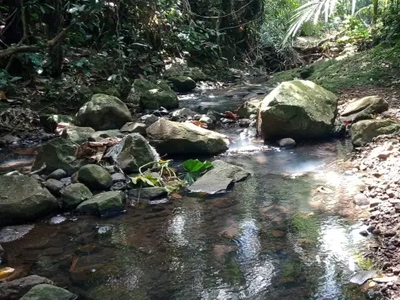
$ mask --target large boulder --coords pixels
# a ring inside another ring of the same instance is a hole
[[[217,160],[212,163],[213,164],[213,168],[202,176],[188,188],[190,192],[199,193],[216,194],[225,192],[235,183],[246,179],[250,174],[241,167],[230,164],[220,160]]]
[[[388,110],[389,106],[387,102],[382,98],[378,96],[368,96],[354,101],[349,103],[348,105],[341,114],[341,120],[355,122],[359,120],[366,119],[372,119],[374,114],[381,113]]]
[[[200,81],[205,81],[209,79],[209,77],[203,73],[200,68],[196,67],[189,67],[185,64],[177,63],[175,63],[170,66],[168,66],[168,67],[164,74],[164,78],[168,78],[181,76],[185,76],[189,77],[195,81],[197,82]]]
[[[138,172],[139,168],[147,164],[147,168],[151,167],[151,162],[157,163],[159,159],[158,155],[154,148],[150,145],[144,137],[137,133],[133,133],[128,135],[116,145],[109,149],[104,158],[110,158],[126,173],[134,173]]]
[[[118,129],[126,123],[132,120],[131,114],[126,104],[116,97],[103,94],[94,94],[92,99],[80,108],[77,114],[77,120],[81,126],[86,126],[91,127],[97,130]]]
[[[315,139],[328,137],[332,134],[334,127],[334,123],[337,112],[337,97],[332,93],[326,90],[320,86],[310,81],[297,80],[282,83],[263,99],[258,116],[258,130],[266,140],[283,138],[289,136],[295,139]]]
[[[76,159],[75,155],[79,146],[71,141],[72,140],[61,138],[57,138],[50,141],[45,144],[39,149],[38,154],[35,159],[32,169],[35,170],[41,169],[45,163],[46,168],[42,171],[47,174],[48,174],[58,169],[62,169],[69,175],[77,171],[80,167],[86,163],[86,160],[80,159]]]
[[[177,154],[183,155],[198,154],[213,155],[221,153],[228,149],[229,140],[227,136],[199,127],[191,123],[180,123],[171,121],[164,119],[160,119],[147,128],[147,135],[150,139],[152,144],[155,146],[159,153],[164,154],[176,155]]]
[[[95,164],[89,164],[80,168],[78,174],[78,181],[84,184],[88,187],[93,190],[104,190],[110,187],[112,183],[112,179],[111,175],[107,170],[100,166]]]
[[[52,284],[52,281],[46,278],[35,275],[29,275],[29,276],[17,279],[10,281],[0,283],[0,299],[17,300],[21,298],[25,294],[32,288],[37,285],[42,284]]]
[[[93,195],[89,188],[84,185],[85,184],[79,183],[74,183],[64,188],[60,191],[62,198],[63,206],[68,209],[73,209],[77,206],[84,201],[93,197]]]
[[[92,198],[81,203],[76,209],[77,212],[90,214],[95,215],[105,215],[113,213],[120,212],[124,209],[125,195],[122,191],[110,191],[109,192],[105,192],[98,194]]]
[[[191,78],[187,76],[175,76],[177,77],[172,77],[167,80],[170,82],[171,82],[175,91],[184,93],[189,92],[196,88],[196,82]]]
[[[129,95],[127,101],[141,107],[143,109],[157,109],[161,107],[168,109],[173,109],[179,107],[179,103],[178,99],[176,95],[166,83],[155,84],[147,80],[143,79],[136,79],[133,84]]]
[[[45,216],[59,209],[58,203],[56,199],[48,190],[44,188],[32,177],[20,175],[21,176],[0,176],[0,225],[26,222],[28,221],[32,221]]]
[[[400,125],[398,122],[388,119],[384,119],[378,120],[363,120],[357,122],[352,125],[350,130],[351,140],[354,146],[362,146],[372,141],[374,137],[381,135],[388,134],[400,134]]]
[[[77,299],[77,295],[74,294],[62,288],[47,284],[39,284],[30,289],[20,300],[73,300]]]

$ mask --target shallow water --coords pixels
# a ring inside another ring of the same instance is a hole
[[[354,177],[342,175],[341,162],[347,159],[352,146],[346,141],[333,141],[310,145],[301,145],[293,150],[280,150],[273,147],[264,147],[261,141],[240,137],[240,128],[222,130],[232,138],[231,150],[217,158],[243,166],[253,174],[247,181],[239,183],[227,194],[203,198],[186,195],[180,200],[160,205],[129,208],[125,214],[109,219],[100,219],[96,217],[67,215],[67,221],[58,224],[49,218],[34,225],[24,237],[13,241],[7,240],[7,233],[0,231],[1,242],[7,253],[8,265],[17,269],[18,274],[36,274],[50,278],[56,284],[77,293],[83,299],[136,299],[165,300],[208,299],[291,299],[315,299],[322,300],[351,299],[365,299],[360,289],[347,283],[355,268],[354,256],[363,242],[363,237],[359,234],[360,226],[354,219],[356,212],[347,194]],[[12,228],[17,232],[23,232],[24,228]]]

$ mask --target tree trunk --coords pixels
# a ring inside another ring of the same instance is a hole
[[[372,24],[370,24],[374,27],[376,25],[378,16],[378,12],[379,0],[373,0],[373,9]]]
[[[61,32],[63,15],[62,14],[62,5],[61,0],[52,0],[52,5],[54,9],[48,19],[48,24],[47,22],[48,28],[49,40],[54,38]],[[63,54],[61,44],[61,39],[49,47],[49,55],[51,62],[51,76],[56,78],[61,76],[62,72],[62,68]]]

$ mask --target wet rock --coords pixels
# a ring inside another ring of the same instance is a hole
[[[58,169],[50,173],[47,177],[47,179],[54,179],[59,180],[68,176],[66,172],[62,169]]]
[[[72,209],[74,208],[84,201],[88,199],[92,198],[93,195],[89,188],[84,185],[85,184],[79,183],[75,183],[66,187],[61,190],[62,200],[63,206],[68,209]]]
[[[77,114],[77,120],[81,126],[86,126],[91,127],[97,130],[119,129],[127,122],[131,121],[132,117],[130,112],[126,104],[119,99],[115,97],[103,94],[95,94],[90,101],[80,108]]]
[[[0,299],[17,300],[21,298],[25,294],[32,288],[37,285],[44,284],[53,284],[53,282],[45,277],[41,277],[36,275],[32,275],[25,277],[21,278],[10,281],[0,283]],[[44,298],[39,298],[42,299]]]
[[[221,118],[220,121],[222,124],[231,124],[236,123],[236,121],[232,119],[226,118]]]
[[[47,174],[48,174],[58,169],[63,169],[69,176],[75,172],[83,165],[88,162],[82,159],[76,159],[75,155],[79,146],[68,139],[61,138],[57,138],[50,141],[45,144],[40,148],[33,165],[31,170],[36,170],[40,169],[44,165],[47,167],[42,171]]]
[[[0,243],[6,243],[14,241],[20,239],[31,231],[34,227],[34,225],[15,225],[11,226],[7,226],[0,229]]]
[[[213,168],[202,176],[195,182],[189,187],[189,191],[195,193],[200,193],[214,194],[226,192],[230,188],[232,184],[246,179],[251,173],[246,171],[242,168],[225,162],[223,161],[217,160],[212,162]]]
[[[182,119],[186,119],[195,115],[196,115],[196,112],[193,111],[188,108],[182,108],[177,110],[172,113],[172,120],[177,121]]]
[[[47,179],[43,184],[53,195],[57,195],[56,196],[60,194],[60,190],[64,187],[64,184],[60,181],[56,179],[50,178],[51,179]]]
[[[20,300],[56,300],[73,300],[77,299],[77,296],[66,290],[52,285],[46,284],[40,284],[31,288]]]
[[[351,136],[351,140],[354,146],[362,146],[372,141],[375,137],[386,134],[396,134],[400,133],[400,124],[395,121],[387,119],[375,119],[373,120],[366,120],[360,121],[352,125],[350,131]]]
[[[159,158],[157,152],[150,145],[144,137],[137,133],[133,133],[126,136],[121,142],[114,146],[109,149],[105,155],[105,158],[110,158],[126,173],[133,173],[138,172],[139,168],[145,165],[148,165],[142,169],[145,170],[151,167],[151,162],[158,162]]]
[[[84,142],[88,141],[95,132],[94,128],[88,127],[68,126],[66,130],[68,138],[75,143],[80,144]]]
[[[133,122],[127,122],[120,130],[121,132],[134,133],[138,133],[145,137],[146,134],[146,129],[147,127],[145,123]],[[149,125],[151,125],[150,123]]]
[[[110,188],[111,191],[115,191],[122,190],[126,189],[127,185],[126,182],[120,182],[122,181],[114,183],[113,183],[111,187]]]
[[[282,138],[286,136],[290,136],[295,139],[311,139],[322,138],[331,136],[337,111],[337,97],[332,93],[310,81],[296,80],[282,83],[263,99],[258,116],[258,130],[263,136],[267,140],[275,138]]]
[[[129,95],[128,96],[127,101],[139,106],[143,109],[158,109],[159,107],[163,107],[167,109],[171,109],[178,108],[179,104],[178,99],[176,95],[166,83],[155,84],[145,79],[136,79],[133,84]]]
[[[193,154],[207,154],[212,155],[221,153],[227,150],[229,141],[227,136],[205,129],[199,127],[191,123],[181,123],[169,121],[170,120],[160,119],[149,127],[147,130],[147,135],[158,151],[163,154],[177,155],[178,154],[188,155]]]
[[[159,118],[156,116],[152,114],[148,114],[143,116],[139,119],[146,125],[146,128],[153,124],[153,123],[157,122]]]
[[[191,78],[187,76],[175,76],[177,77],[172,77],[168,78],[168,81],[173,84],[173,88],[175,91],[184,93],[189,92],[196,88],[196,82]]]
[[[5,225],[32,221],[45,216],[59,209],[58,203],[56,199],[48,190],[43,188],[34,178],[20,175],[22,176],[0,176],[0,224]]]
[[[44,115],[40,116],[40,122],[43,127],[44,127],[45,131],[50,133],[54,133],[56,129],[58,124],[61,123],[73,125],[77,122],[76,121],[75,117],[67,115],[57,114],[54,114],[50,115]]]
[[[153,111],[152,114],[159,117],[163,117],[169,115],[170,113],[167,109],[161,106],[161,107]]]
[[[53,217],[49,220],[49,224],[52,225],[57,225],[65,222],[68,219],[64,216],[58,215]]]
[[[65,178],[61,178],[60,181],[61,182],[65,185],[63,186],[67,186],[71,184],[72,182],[72,181],[71,177],[67,177]]]
[[[296,145],[296,143],[294,139],[290,138],[285,138],[278,140],[277,143],[279,147],[284,148],[294,148]]]
[[[103,190],[107,189],[111,186],[112,182],[112,178],[109,172],[100,166],[93,164],[88,164],[79,169],[78,176],[78,181],[84,184],[92,190]]]
[[[355,274],[350,278],[350,282],[356,284],[361,285],[368,280],[376,276],[377,272],[374,270],[369,270],[367,271],[360,271]]]
[[[129,190],[128,195],[130,199],[135,199],[133,200],[142,199],[147,199],[152,200],[167,197],[168,193],[166,189],[161,187],[148,187],[150,188],[145,188]]]
[[[262,99],[254,99],[247,101],[239,107],[237,111],[237,115],[241,118],[248,118],[253,114],[257,114],[259,109],[261,105]]]
[[[122,191],[110,191],[108,192],[104,192],[96,195],[92,198],[81,203],[76,209],[77,212],[90,214],[97,215],[106,215],[118,212],[120,212],[124,209],[125,195]]]
[[[348,104],[348,105],[342,113],[341,116],[345,118],[342,119],[354,122],[359,120],[368,119],[372,119],[374,114],[381,113],[388,110],[389,106],[387,102],[382,98],[378,96],[369,96],[361,99],[356,100]]]
[[[92,134],[91,133],[90,140],[98,141],[107,138],[114,138],[112,137],[123,138],[124,136],[124,135],[120,130],[115,129],[111,130],[97,131]]]
[[[0,137],[0,145],[4,145],[15,144],[19,142],[20,140],[20,138],[16,136],[9,134],[5,134],[4,136]]]
[[[189,67],[185,64],[175,63],[177,64],[173,64],[165,71],[164,78],[168,78],[180,76],[187,76],[191,78],[196,82],[200,81],[204,81],[208,80],[208,77],[202,72],[200,68],[196,67]]]

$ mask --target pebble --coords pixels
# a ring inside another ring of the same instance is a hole
[[[66,217],[59,215],[53,217],[49,220],[49,224],[52,225],[57,225],[65,222],[67,219]]]
[[[63,178],[67,177],[67,173],[62,169],[58,169],[54,171],[47,176],[47,179],[51,179],[50,178],[54,179],[59,180]]]
[[[370,204],[369,200],[367,196],[361,193],[360,193],[354,196],[354,203],[357,205],[361,206],[368,205]]]

